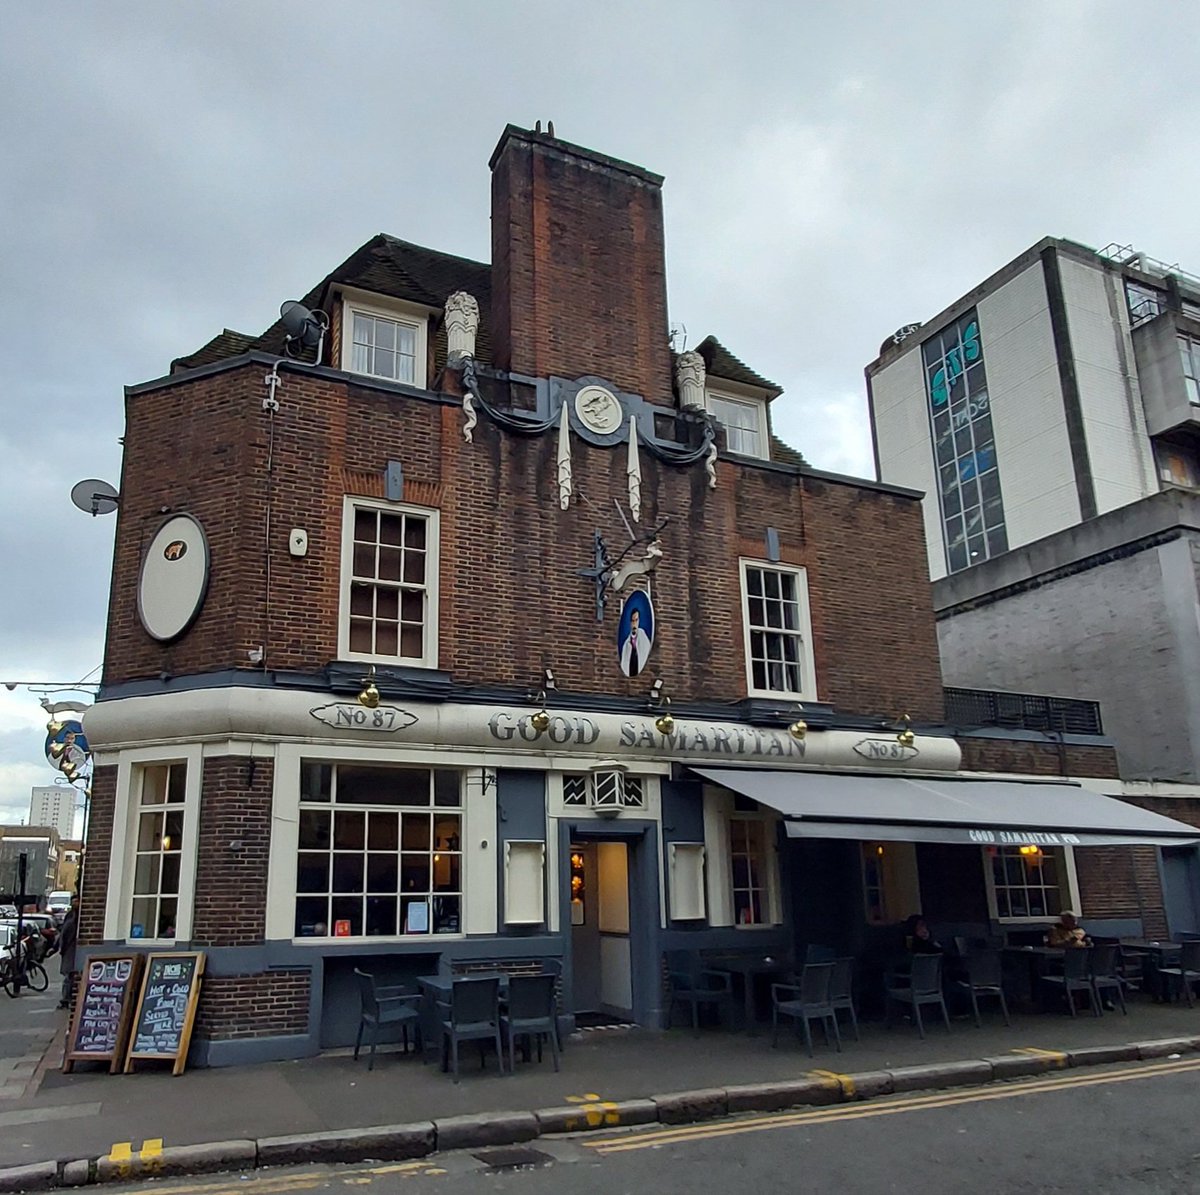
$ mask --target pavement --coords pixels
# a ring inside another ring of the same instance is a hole
[[[150,1173],[185,1173],[307,1160],[418,1157],[438,1149],[519,1142],[546,1133],[655,1121],[677,1123],[733,1113],[866,1098],[896,1092],[1014,1078],[1052,1069],[1200,1052],[1200,1010],[1134,998],[1128,1016],[1110,1012],[1101,1017],[1014,1014],[1011,1028],[995,1015],[978,1030],[969,1018],[928,1027],[924,1041],[909,1024],[863,1024],[861,1041],[847,1040],[840,1054],[818,1042],[814,1059],[789,1032],[773,1050],[769,1035],[711,1028],[653,1033],[634,1028],[584,1031],[570,1038],[557,1075],[547,1049],[543,1063],[518,1061],[516,1076],[499,1076],[491,1054],[484,1069],[474,1048],[464,1050],[461,1081],[456,1083],[433,1062],[382,1048],[372,1073],[345,1050],[299,1061],[186,1072],[175,1078],[165,1068],[118,1076],[81,1066],[68,1076],[60,1071],[64,1015],[53,1008],[53,990],[0,1003],[0,1106],[0,1192]]]

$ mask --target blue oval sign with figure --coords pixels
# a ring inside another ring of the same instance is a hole
[[[644,668],[652,647],[655,632],[653,608],[649,594],[641,590],[635,590],[628,595],[623,602],[618,625],[618,648],[620,668],[624,675],[630,677],[637,676]]]

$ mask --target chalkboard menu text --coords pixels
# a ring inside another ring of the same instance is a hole
[[[204,966],[205,955],[201,952],[151,953],[147,959],[125,1070],[129,1072],[135,1059],[172,1059],[175,1075],[182,1073],[186,1060]]]
[[[132,953],[120,955],[91,955],[82,970],[62,1068],[69,1073],[75,1061],[109,1061],[111,1073],[120,1070],[143,961],[141,954]]]

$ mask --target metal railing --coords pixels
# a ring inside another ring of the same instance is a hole
[[[946,722],[958,727],[982,727],[991,726],[1098,736],[1103,734],[1099,703],[1087,700],[995,691],[945,687]]]

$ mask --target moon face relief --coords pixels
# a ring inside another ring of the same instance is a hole
[[[612,392],[598,385],[588,385],[581,388],[575,396],[575,409],[578,417],[584,426],[594,433],[603,435],[612,433],[621,425],[623,417],[620,402]]]

